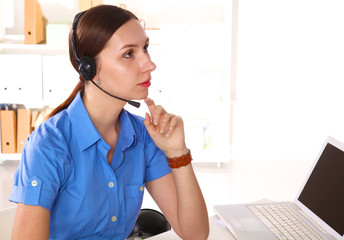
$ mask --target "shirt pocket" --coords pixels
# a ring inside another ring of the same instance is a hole
[[[144,190],[144,184],[140,184],[136,185],[131,185],[125,186],[125,204],[126,218],[128,222],[131,221],[136,220],[137,216],[138,215],[141,208],[143,198]]]

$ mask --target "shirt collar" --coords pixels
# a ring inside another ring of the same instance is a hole
[[[81,150],[82,151],[86,149],[92,145],[100,139],[101,139],[101,136],[91,120],[87,111],[84,105],[81,97],[81,93],[79,92],[67,109],[75,134]]]
[[[123,136],[123,140],[122,151],[129,147],[134,143],[136,136],[136,134],[133,126],[133,122],[132,122],[130,117],[130,113],[123,109],[120,115],[121,129],[121,133],[119,133]]]
[[[80,91],[68,107],[67,111],[70,117],[72,125],[76,135],[81,151],[86,149],[101,139],[102,137],[94,125],[85,107],[81,97]],[[134,143],[136,135],[130,116],[130,113],[123,109],[120,114],[121,130],[120,134],[123,138],[122,151],[130,147]]]

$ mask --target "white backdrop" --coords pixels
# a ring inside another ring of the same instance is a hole
[[[237,42],[236,70],[237,76],[234,80],[236,84],[234,103],[233,142],[232,148],[233,156],[240,158],[273,160],[284,159],[311,159],[316,156],[326,137],[330,135],[344,142],[344,2],[340,0],[259,0],[239,0],[237,25],[238,29]]]

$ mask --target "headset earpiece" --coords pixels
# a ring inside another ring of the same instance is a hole
[[[93,58],[87,56],[83,56],[80,60],[78,64],[78,71],[82,77],[86,80],[92,80],[96,74],[96,65],[93,59]]]
[[[72,29],[73,30],[72,37],[72,48],[74,57],[78,65],[78,71],[82,78],[86,80],[92,80],[96,74],[96,65],[94,59],[88,56],[84,56],[79,59],[79,58],[76,51],[76,30],[79,18],[87,11],[84,11],[77,14],[76,15],[73,22]]]

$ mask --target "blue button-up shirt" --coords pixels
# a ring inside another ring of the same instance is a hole
[[[12,190],[9,200],[18,203],[42,206],[51,212],[49,239],[125,239],[132,230],[141,207],[145,183],[161,177],[171,172],[164,154],[154,143],[143,125],[143,118],[131,114],[123,109],[120,115],[121,130],[113,158],[110,166],[107,161],[107,154],[111,147],[104,140],[93,124],[86,110],[79,93],[69,106],[65,109],[41,124],[29,137],[23,149],[21,162],[14,176]]]

